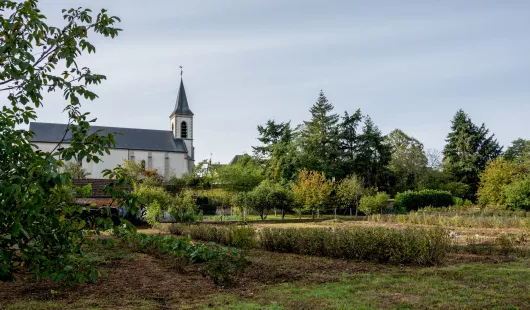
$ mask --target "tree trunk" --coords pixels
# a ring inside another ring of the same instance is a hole
[[[350,213],[350,217],[353,217],[352,208],[350,207],[349,209]]]
[[[358,214],[359,207],[359,203],[358,201],[356,205],[356,210],[355,215],[357,218]]]
[[[284,220],[285,212],[283,208],[282,211],[282,220]]]
[[[277,217],[277,211],[275,206],[274,211],[274,216]]]
[[[334,218],[336,221],[337,217],[337,211],[336,213],[337,209],[338,208],[334,208]]]

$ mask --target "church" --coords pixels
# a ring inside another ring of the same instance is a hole
[[[123,163],[124,159],[136,162],[144,161],[146,169],[151,170],[156,169],[158,173],[166,179],[176,176],[180,177],[185,173],[190,173],[194,168],[193,125],[193,114],[189,107],[182,76],[175,106],[169,117],[169,130],[157,130],[99,126],[91,126],[91,132],[100,130],[102,134],[115,133],[116,146],[109,153],[100,157],[101,161],[97,163],[91,162],[79,161],[83,168],[90,174],[89,178],[99,179],[103,177],[103,170],[112,169]],[[64,134],[67,129],[67,124],[32,122],[29,129],[36,134],[31,140],[40,150],[50,152],[62,139],[62,145],[67,145],[69,137],[68,133],[63,141]]]

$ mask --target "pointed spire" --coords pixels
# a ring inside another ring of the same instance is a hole
[[[183,82],[182,73],[183,73],[182,68],[182,66],[180,66],[181,72],[181,79],[177,100],[174,111],[171,115],[193,115],[192,111],[189,108],[186,94]]]

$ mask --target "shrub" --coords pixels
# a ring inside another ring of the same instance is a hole
[[[246,226],[224,226],[202,225],[193,225],[173,224],[170,228],[171,233],[185,236],[189,235],[195,239],[207,241],[212,241],[221,244],[232,246],[239,248],[246,249],[252,248],[256,245],[255,232],[253,228]]]
[[[374,196],[366,196],[361,198],[359,210],[367,215],[381,212],[384,208],[388,206],[389,197],[386,193],[382,192]]]
[[[130,231],[115,230],[116,234],[120,238],[124,245],[136,251],[156,256],[168,256],[173,257],[177,269],[181,269],[185,265],[200,263],[206,263],[201,267],[201,272],[204,276],[208,276],[216,284],[231,284],[236,276],[244,271],[247,261],[245,257],[237,249],[220,246],[212,242],[207,244],[195,243],[190,238],[175,238],[171,236],[151,235],[143,234]]]
[[[451,193],[447,191],[435,190],[423,190],[419,191],[407,191],[402,193],[398,193],[395,198],[394,205],[395,209],[400,212],[404,212],[413,210],[417,210],[421,208],[429,206],[434,207],[445,207],[453,205],[455,201]]]
[[[521,209],[525,210],[530,211],[530,177],[526,177],[525,179],[518,181],[512,183],[512,184],[508,185],[504,187],[506,197],[506,201],[509,207],[513,209]]]
[[[293,228],[264,228],[259,235],[262,248],[272,251],[331,257],[337,258],[375,261],[383,263],[400,264],[429,265],[439,264],[444,257],[449,244],[449,236],[446,231],[440,228],[428,229],[410,229],[400,230],[377,227],[354,227],[356,228],[340,229],[304,228],[299,229]]]

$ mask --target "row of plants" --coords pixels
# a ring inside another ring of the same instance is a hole
[[[418,229],[405,229],[401,230],[378,227],[357,227],[345,229],[305,228],[266,228],[256,232],[250,227],[197,225],[173,224],[170,229],[172,233],[182,235],[189,234],[194,238],[205,240],[212,240],[229,245],[247,248],[256,247],[266,250],[271,251],[349,259],[395,264],[425,265],[426,266],[440,264],[450,243],[448,232],[440,228]]]
[[[424,214],[436,214],[448,216],[453,216],[457,215],[464,216],[487,216],[510,217],[524,217],[530,218],[530,212],[522,210],[513,210],[507,209],[502,206],[488,206],[484,207],[474,206],[462,206],[454,205],[456,206],[442,207],[438,208],[428,207],[423,208],[416,211],[412,211],[411,213]]]
[[[200,272],[205,276],[209,277],[215,284],[222,285],[232,284],[237,277],[243,272],[248,261],[239,249],[219,245],[214,242],[204,243],[195,242],[189,237],[178,238],[168,235],[164,236],[160,235],[150,235],[123,229],[115,229],[115,234],[120,240],[122,245],[133,251],[144,253],[167,259],[171,259],[175,268],[180,271],[186,266],[196,264],[201,264]]]
[[[446,227],[457,227],[480,228],[530,228],[530,217],[515,217],[479,216],[463,216],[459,215],[451,216],[446,216],[438,214],[427,214],[416,212],[408,214],[386,215],[375,214],[375,215],[368,216],[368,221],[378,222],[411,224],[432,225]]]
[[[446,207],[451,206],[455,204],[455,199],[451,193],[447,191],[435,190],[423,190],[419,191],[408,191],[397,194],[394,201],[394,207],[398,212],[403,213],[410,211],[419,209],[427,206],[436,207]]]

